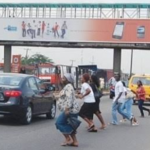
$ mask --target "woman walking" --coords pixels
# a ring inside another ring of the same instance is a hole
[[[137,89],[136,93],[138,101],[138,105],[141,115],[141,117],[144,117],[144,111],[143,110],[147,111],[149,116],[150,114],[150,109],[146,109],[148,108],[143,107],[144,101],[146,100],[145,95],[145,93],[146,95],[145,90],[141,81],[139,80],[137,83],[138,88]]]
[[[60,145],[65,146],[73,146],[77,147],[78,146],[78,142],[76,136],[76,130],[70,125],[68,121],[68,117],[73,117],[77,118],[78,117],[79,107],[76,101],[74,87],[73,89],[72,83],[74,82],[73,78],[71,74],[65,74],[63,78],[62,79],[62,83],[64,84],[64,88],[62,90],[59,95],[58,103],[58,107],[61,112],[61,113],[57,119],[56,124],[56,128],[62,133],[65,138],[65,142]]]
[[[80,94],[77,95],[77,97],[84,100],[84,104],[83,104],[79,113],[79,116],[85,120],[88,124],[88,131],[91,132],[97,132],[97,128],[96,130],[94,123],[93,122],[93,116],[95,109],[95,101],[94,94],[91,87],[90,86],[88,82],[89,82],[90,78],[89,74],[85,73],[86,74],[83,74],[81,81],[82,81],[82,85]]]
[[[106,127],[104,120],[101,114],[100,107],[99,109],[100,102],[100,98],[96,98],[95,96],[96,103],[95,101],[95,108],[94,112],[97,117],[101,123],[101,125],[100,129],[105,129]],[[91,84],[90,85],[94,93],[98,90],[100,90],[100,85],[99,80],[96,75],[92,75],[91,78]]]

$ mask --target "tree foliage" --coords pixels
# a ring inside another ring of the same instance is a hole
[[[22,65],[32,65],[42,63],[53,63],[52,59],[49,58],[41,54],[35,54],[29,57],[22,57],[22,61],[21,59]]]

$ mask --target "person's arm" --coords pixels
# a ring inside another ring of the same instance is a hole
[[[82,99],[86,96],[90,94],[91,90],[90,91],[89,85],[83,85],[81,91],[81,93],[78,95],[77,94],[77,98]],[[86,92],[82,92],[83,90]]]
[[[86,90],[85,94],[80,94],[79,93],[78,98],[82,99],[86,96],[90,94],[91,90],[89,88],[87,89]]]
[[[123,83],[122,85],[121,83],[119,86],[119,94],[115,101],[116,101],[117,104],[118,102],[118,101],[120,98],[124,91]]]
[[[116,99],[116,103],[118,103],[118,101],[121,96],[123,92],[120,92],[117,98]]]

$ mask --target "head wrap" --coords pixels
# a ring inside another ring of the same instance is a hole
[[[74,78],[72,74],[69,73],[65,73],[67,74],[64,74],[64,76],[67,80],[68,82],[73,83],[74,83]]]

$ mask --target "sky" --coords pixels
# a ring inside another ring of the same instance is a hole
[[[71,48],[73,49],[63,48],[55,48],[49,47],[51,48],[33,47],[12,47],[12,54],[20,54],[23,56],[27,55],[26,54],[26,49],[28,48],[30,49],[28,53],[29,56],[34,55],[32,54],[39,53],[45,55],[52,59],[56,64],[71,65],[73,61],[73,65],[74,65],[97,64],[99,68],[113,69],[113,49],[77,49]],[[134,51],[133,60],[133,72],[138,74],[142,74],[145,73],[150,74],[150,58],[150,51],[142,50],[136,50]],[[128,1],[126,0],[81,0],[54,0],[4,0],[0,0],[0,3],[29,3],[58,3],[125,3]],[[122,60],[121,69],[125,72],[129,74],[130,70],[131,50],[122,50]],[[0,62],[3,62],[4,54],[4,47],[0,45]],[[141,3],[141,0],[131,0],[127,3]],[[149,3],[150,1],[148,0],[143,0],[142,3]]]

